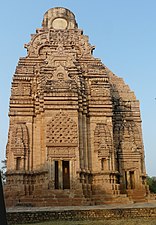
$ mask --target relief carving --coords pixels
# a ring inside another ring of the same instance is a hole
[[[48,148],[47,155],[54,158],[54,159],[65,158],[74,158],[75,156],[75,147],[54,147],[56,146],[49,147],[48,145]]]
[[[37,83],[38,89],[42,89],[47,92],[58,92],[59,90],[62,91],[76,91],[77,93],[77,85],[74,79],[71,79],[68,75],[68,71],[64,66],[60,65],[59,66],[55,68],[47,67],[42,67],[40,71],[40,73],[37,79],[38,81]]]
[[[37,34],[32,36],[32,39],[29,44],[25,44],[25,48],[27,49],[28,53],[29,56],[32,57],[40,55],[43,55],[45,51],[45,48],[43,51],[43,46],[53,46],[53,48],[52,49],[57,51],[59,48],[60,43],[61,43],[65,50],[71,50],[76,53],[78,58],[80,58],[83,56],[92,56],[92,53],[95,47],[90,45],[88,41],[88,37],[83,35],[82,34],[81,30],[50,30],[50,32],[48,33],[43,30],[39,30],[41,31]],[[48,47],[47,50],[48,51],[49,51]]]
[[[141,136],[138,128],[136,124],[132,121],[126,121],[126,120],[122,123],[121,127],[120,125],[116,125],[115,130],[115,138],[118,144],[117,144],[119,147],[119,151],[126,152],[140,152],[143,147],[142,144],[141,140]]]

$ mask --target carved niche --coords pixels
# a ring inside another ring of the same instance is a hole
[[[11,150],[12,150],[15,157],[23,156],[27,155],[27,154],[29,150],[29,138],[28,129],[25,123],[19,123],[15,124],[12,128],[11,137]]]
[[[95,150],[98,154],[98,157],[102,158],[106,158],[109,157],[109,156],[112,151],[112,138],[111,131],[108,125],[109,124],[100,123],[99,122],[96,126],[94,133],[94,146]]]

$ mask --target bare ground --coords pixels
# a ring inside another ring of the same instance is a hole
[[[149,218],[147,219],[141,218],[139,219],[129,219],[109,220],[87,221],[56,221],[46,222],[40,223],[26,224],[25,225],[156,225],[156,218]],[[24,224],[17,224],[19,225],[23,225]]]

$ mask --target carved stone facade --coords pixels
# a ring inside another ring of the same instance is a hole
[[[144,150],[142,136],[139,103],[134,94],[122,79],[113,74],[99,59],[93,57],[92,52],[94,47],[89,44],[88,39],[78,27],[73,13],[64,8],[54,8],[47,11],[44,16],[42,27],[33,35],[29,44],[25,45],[27,49],[27,56],[19,59],[13,79],[9,113],[10,121],[7,149],[7,181],[5,189],[6,205],[30,204],[37,206],[60,205],[77,205],[100,204],[117,202],[124,203],[134,201],[145,200],[148,193],[146,182],[146,174],[144,162]]]

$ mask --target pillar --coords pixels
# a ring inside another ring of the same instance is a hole
[[[62,173],[63,175],[62,166],[62,160],[59,160],[58,163],[58,172],[59,176],[58,174],[59,178],[59,189],[63,189],[63,177]]]
[[[87,141],[88,143],[87,138],[87,129],[86,125],[87,127],[86,114],[83,114],[83,120],[82,124],[83,128],[83,144],[84,158],[84,166],[85,170],[88,170],[88,150]]]
[[[81,170],[84,169],[84,161],[83,146],[83,128],[82,123],[83,125],[82,117],[82,113],[80,110],[79,115],[79,145],[80,159],[80,166]]]

